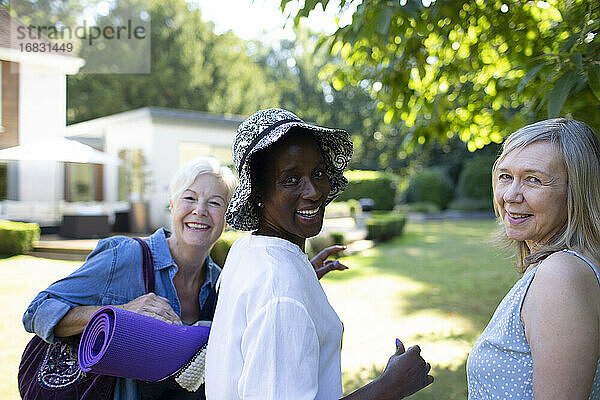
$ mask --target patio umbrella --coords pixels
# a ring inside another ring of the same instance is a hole
[[[118,158],[97,150],[92,147],[71,139],[60,137],[54,138],[42,141],[29,143],[0,150],[0,160],[22,160],[45,161],[67,162],[120,165],[120,161]]]

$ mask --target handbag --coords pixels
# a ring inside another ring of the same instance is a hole
[[[116,377],[82,372],[77,361],[77,353],[81,335],[76,335],[58,343],[50,344],[35,335],[27,345],[22,356],[18,372],[18,382],[19,392],[23,400],[41,400],[45,399],[60,400],[84,400],[111,399],[113,395]],[[154,270],[150,248],[146,242],[138,238],[134,238],[140,245],[142,249],[142,272],[146,294],[154,291],[155,286],[154,277]]]

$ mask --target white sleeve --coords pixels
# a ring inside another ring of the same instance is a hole
[[[238,394],[241,399],[282,400],[290,399],[292,400],[315,399],[318,389],[319,353],[319,342],[314,324],[303,304],[293,299],[280,297],[272,300],[264,306],[248,324],[242,338],[241,346],[243,362],[242,372],[238,384]]]

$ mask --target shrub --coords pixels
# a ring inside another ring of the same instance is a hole
[[[431,213],[431,214],[440,212],[440,208],[437,204],[430,202],[414,202],[416,203],[412,203],[408,204],[408,210],[412,212],[423,213]]]
[[[349,171],[344,174],[349,179],[349,184],[345,191],[338,197],[338,201],[344,201],[352,199],[371,198],[375,203],[374,208],[377,210],[392,210],[395,204],[396,190],[396,182],[397,178],[393,175],[388,173],[377,171]]]
[[[344,233],[340,232],[331,232],[329,236],[330,236],[331,240],[334,245],[345,245],[346,243],[345,237]]]
[[[406,203],[429,202],[436,204],[440,209],[444,210],[452,199],[453,195],[452,185],[446,174],[441,170],[433,168],[428,168],[417,172],[412,175],[409,181],[408,187],[404,194]]]
[[[463,198],[459,198],[454,200],[448,205],[448,209],[459,211],[487,211],[493,209],[493,204],[491,199],[481,199]]]
[[[33,242],[39,239],[40,235],[40,228],[38,224],[32,223],[26,223],[7,221],[0,221],[0,254],[13,255],[21,254],[33,250]]]
[[[244,235],[244,232],[232,231],[225,231],[213,246],[210,253],[211,257],[219,266],[224,267],[225,260],[230,248],[237,239]]]
[[[306,242],[306,253],[308,254],[309,258],[313,258],[319,252],[325,248],[334,245],[333,239],[332,239],[331,235],[325,234],[321,234],[314,237],[309,238]]]
[[[465,162],[459,176],[458,182],[457,193],[460,198],[465,198],[491,201],[492,196],[491,179],[492,175],[491,171],[494,160],[492,157],[479,156]]]
[[[389,213],[384,214],[377,214],[370,218],[366,223],[367,231],[367,239],[377,241],[383,241],[388,240],[394,237],[402,235],[406,222],[406,218],[403,214]]]

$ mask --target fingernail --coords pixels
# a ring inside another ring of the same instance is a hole
[[[400,339],[396,338],[396,347],[399,347],[401,343]]]

